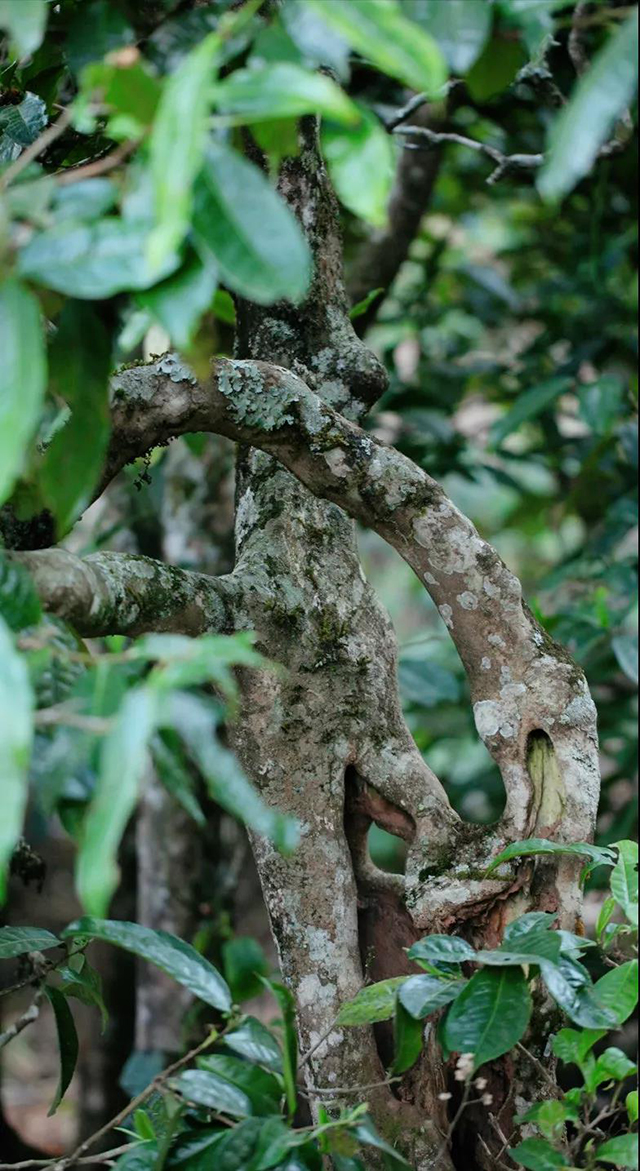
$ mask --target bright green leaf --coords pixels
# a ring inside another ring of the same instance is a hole
[[[566,195],[591,168],[601,147],[611,132],[615,122],[622,115],[633,99],[637,86],[638,26],[637,8],[622,25],[615,31],[579,81],[567,105],[560,111],[551,127],[548,157],[539,174],[537,184],[544,199],[557,200]]]
[[[379,227],[387,223],[387,206],[394,178],[394,152],[391,138],[377,118],[361,107],[361,120],[356,126],[340,128],[334,124],[324,125],[322,131],[322,147],[333,185],[341,202],[355,214]]]
[[[28,289],[12,277],[0,284],[0,351],[2,358],[0,365],[0,504],[6,499],[21,468],[25,448],[32,436],[38,421],[46,382],[46,358],[38,301]]]
[[[14,43],[21,59],[35,52],[42,42],[46,25],[48,7],[47,0],[0,0],[0,27],[7,30],[10,40]]]
[[[164,931],[156,931],[135,923],[102,919],[86,916],[67,926],[62,934],[63,938],[79,937],[102,940],[119,947],[153,964],[190,991],[197,998],[225,1013],[231,1006],[231,997],[228,987],[217,969],[195,950],[191,945]]]
[[[404,984],[408,977],[396,977],[362,988],[353,999],[344,1003],[341,1008],[337,1020],[337,1025],[359,1026],[389,1019],[394,1015],[397,990]]]
[[[400,1074],[406,1072],[415,1064],[422,1050],[424,1026],[421,1021],[415,1019],[400,1002],[396,1002],[394,1021],[394,1058],[391,1070],[392,1074]]]
[[[638,961],[633,959],[607,972],[594,985],[595,993],[599,1002],[613,1013],[618,1025],[622,1025],[635,1009],[638,1001]]]
[[[628,840],[615,843],[619,853],[618,860],[611,873],[610,886],[612,894],[624,912],[627,918],[634,926],[638,926],[638,846],[636,842]]]
[[[585,857],[590,860],[590,868],[600,865],[612,866],[615,861],[615,855],[610,847],[598,847],[588,843],[558,843],[543,839],[533,838],[512,843],[493,859],[487,871],[487,875],[503,862],[508,861],[514,858],[536,855],[569,855]]]
[[[509,968],[485,968],[475,973],[447,1013],[443,1029],[443,1035],[447,1048],[453,1052],[474,1054],[474,1069],[508,1051],[520,1040],[526,1029],[531,1013],[531,999],[527,983],[521,969],[517,967]]]
[[[217,284],[217,266],[210,257],[201,258],[193,253],[182,268],[151,288],[138,294],[137,299],[140,305],[148,310],[159,324],[165,329],[174,345],[181,350],[189,346],[203,313],[211,307]]]
[[[283,1039],[282,1069],[289,1116],[292,1120],[297,1108],[297,1086],[296,1077],[297,1071],[298,1049],[296,1026],[295,1003],[292,993],[282,984],[262,978],[262,982],[276,999],[282,1015],[283,1029]]]
[[[423,26],[439,45],[453,74],[459,76],[465,75],[481,53],[490,31],[492,22],[492,5],[475,0],[404,0],[404,9],[408,16]]]
[[[596,1156],[598,1161],[618,1167],[627,1168],[631,1171],[638,1171],[638,1135],[629,1133],[609,1139],[603,1144],[597,1148]]]
[[[328,76],[307,70],[291,62],[280,61],[260,69],[235,71],[215,88],[215,100],[219,111],[240,123],[296,117],[308,114],[320,115],[345,124],[353,124],[359,121],[359,109],[344,92]]]
[[[564,1154],[556,1150],[546,1139],[536,1138],[527,1138],[514,1148],[509,1148],[509,1155],[528,1171],[555,1171],[559,1168],[569,1168],[569,1164],[566,1160]]]
[[[629,1121],[632,1125],[638,1121],[639,1113],[639,1100],[638,1091],[634,1090],[627,1094],[625,1101]]]

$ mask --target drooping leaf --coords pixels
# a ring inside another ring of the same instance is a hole
[[[412,945],[408,953],[409,959],[420,961],[422,959],[436,962],[441,961],[453,963],[461,963],[474,960],[476,956],[475,949],[462,938],[435,934],[426,937]]]
[[[631,1171],[638,1171],[638,1136],[632,1133],[628,1133],[611,1138],[597,1148],[597,1161],[618,1167],[627,1168]]]
[[[353,999],[344,1003],[341,1007],[336,1023],[337,1025],[358,1026],[391,1019],[394,1014],[397,990],[407,981],[408,977],[396,977],[362,988]]]
[[[34,235],[20,252],[18,258],[18,269],[22,275],[72,297],[93,300],[106,298],[126,289],[145,289],[168,275],[179,266],[178,254],[166,255],[160,264],[149,262],[147,245],[149,224],[145,221],[121,219],[111,216],[88,223],[64,221]]]
[[[156,718],[156,697],[149,687],[135,687],[128,692],[118,712],[113,729],[107,734],[101,747],[99,776],[95,792],[86,816],[76,870],[77,889],[83,905],[89,913],[100,916],[105,914],[118,881],[117,852],[125,828],[134,808],[147,758],[148,746]]]
[[[509,1148],[509,1155],[528,1171],[557,1171],[562,1168],[569,1168],[570,1164],[566,1160],[565,1155],[554,1148],[550,1142],[546,1139],[532,1137],[524,1140],[514,1148]]]
[[[520,1040],[526,1029],[531,1011],[531,999],[527,983],[521,969],[517,967],[502,968],[485,968],[475,973],[447,1013],[443,1028],[443,1038],[448,1049],[453,1052],[474,1054],[474,1069],[508,1051]]]
[[[526,61],[526,55],[518,41],[497,34],[489,40],[469,71],[466,78],[466,84],[474,101],[483,102],[502,92],[508,88]]]
[[[60,946],[60,941],[53,934],[46,930],[32,927],[22,927],[6,926],[0,928],[0,959],[6,959],[36,951],[43,951]]]
[[[152,737],[150,746],[155,769],[160,781],[171,795],[197,824],[203,826],[207,823],[195,790],[195,779],[190,768],[180,741],[171,729],[165,729]]]
[[[71,409],[69,420],[55,435],[45,453],[39,476],[46,505],[57,520],[60,533],[65,533],[90,501],[92,492],[101,473],[110,434],[110,417],[108,395],[108,378],[111,366],[111,348],[109,336],[100,318],[93,308],[80,302],[68,302],[61,313],[51,353],[51,370],[52,388]]]
[[[445,83],[447,75],[445,60],[433,37],[417,24],[405,17],[395,0],[307,0],[308,7],[357,51],[384,72],[418,91],[424,91],[432,95],[438,92]]]
[[[54,1098],[48,1113],[49,1118],[55,1113],[72,1079],[79,1052],[79,1042],[72,1013],[66,998],[62,992],[50,985],[45,985],[45,992],[54,1012],[58,1040],[60,1063],[60,1072],[58,1084]]]
[[[223,281],[240,294],[261,304],[269,304],[283,297],[296,303],[305,295],[310,281],[311,263],[308,245],[294,216],[259,170],[231,148],[220,143],[212,143],[208,149],[204,167],[196,185],[193,225],[199,247],[210,253],[218,264]]]
[[[149,311],[158,323],[165,329],[174,345],[180,349],[188,348],[202,315],[211,306],[217,286],[217,268],[212,259],[206,256],[202,259],[193,253],[184,266],[163,281],[138,294],[137,299],[140,305]]]
[[[410,1069],[416,1062],[422,1050],[424,1026],[421,1021],[415,1019],[398,1000],[395,1007],[394,1024],[394,1058],[391,1070],[392,1074],[400,1074]]]
[[[340,123],[351,124],[359,123],[359,109],[344,92],[328,76],[302,68],[293,62],[279,61],[259,69],[235,71],[216,87],[215,100],[219,111],[242,123],[302,116],[306,114],[321,115]]]
[[[38,302],[31,292],[13,277],[0,283],[0,351],[2,358],[0,365],[0,505],[7,498],[21,467],[25,448],[32,436],[38,420],[46,382],[46,359]]]
[[[635,1090],[626,1095],[625,1104],[629,1121],[632,1125],[638,1121],[639,1113],[639,1098],[638,1091]]]
[[[279,1045],[272,1033],[254,1017],[248,1017],[242,1024],[225,1036],[225,1045],[234,1052],[247,1059],[276,1072],[282,1072],[282,1053]]]
[[[601,147],[611,132],[616,120],[622,115],[633,99],[637,87],[638,27],[637,8],[612,35],[579,81],[568,103],[558,114],[551,127],[549,154],[537,178],[538,189],[545,200],[557,200],[566,195],[591,168]]]
[[[585,968],[574,960],[564,957],[557,963],[541,962],[541,972],[548,990],[558,1004],[574,1023],[588,1029],[612,1028],[615,1023],[615,1017],[611,1010],[601,1003]]]
[[[79,937],[102,940],[124,949],[160,968],[199,999],[224,1013],[231,1008],[231,996],[228,986],[216,968],[189,944],[173,935],[163,931],[156,931],[136,923],[113,920],[107,920],[86,916],[67,926],[62,934],[64,938]]]
[[[0,790],[2,794],[2,815],[0,819],[0,904],[4,899],[6,892],[6,871],[21,831],[27,799],[27,775],[33,735],[32,716],[34,701],[25,660],[16,649],[10,632],[4,621],[0,617]]]
[[[290,1119],[292,1119],[297,1109],[297,1086],[296,1077],[297,1071],[298,1049],[295,1012],[295,1003],[292,993],[284,985],[263,978],[262,982],[269,990],[277,1001],[282,1017],[283,1027],[282,1050],[282,1070],[288,1109]]]
[[[407,15],[423,26],[436,41],[442,51],[453,74],[459,76],[465,75],[481,53],[490,31],[492,22],[491,5],[473,0],[404,0],[404,9]]]
[[[170,1087],[176,1090],[189,1101],[219,1113],[226,1114],[236,1118],[244,1118],[252,1113],[252,1105],[249,1097],[243,1090],[215,1073],[201,1070],[188,1070],[169,1082]]]
[[[191,51],[165,85],[153,126],[150,142],[150,163],[156,214],[156,224],[148,245],[150,259],[156,265],[166,261],[182,241],[190,223],[194,181],[203,161],[207,135],[207,123],[212,97],[213,69],[220,43],[218,35],[212,32]]]
[[[537,839],[533,838],[512,843],[493,859],[486,873],[490,873],[499,865],[514,858],[538,855],[570,855],[589,858],[591,870],[599,865],[605,865],[612,866],[615,861],[615,854],[610,847],[598,847],[588,843],[563,843],[553,842],[546,839]]]
[[[398,999],[405,1009],[416,1019],[422,1019],[450,1003],[458,997],[466,986],[466,980],[444,980],[428,975],[416,975],[404,981],[398,992]]]
[[[635,1009],[638,1001],[638,960],[632,959],[607,972],[598,980],[594,986],[595,993],[599,1003],[613,1013],[618,1026],[624,1023]]]
[[[614,843],[618,850],[618,860],[611,873],[610,882],[611,891],[629,921],[634,925],[638,926],[638,846],[636,842],[629,840]]]
[[[84,956],[76,957],[82,960],[82,966],[78,968],[67,966],[57,969],[62,981],[61,991],[67,996],[72,996],[87,1005],[95,1007],[100,1011],[103,1033],[107,1025],[109,1014],[104,1001],[102,985],[102,978],[99,972],[91,966]]]
[[[379,1134],[371,1118],[367,1115],[359,1120],[353,1131],[355,1137],[362,1145],[371,1147],[382,1152],[385,1157],[385,1164],[395,1167],[407,1168],[411,1166],[403,1156],[388,1142]]]
[[[322,148],[334,188],[341,202],[355,214],[380,228],[387,222],[387,207],[394,176],[394,152],[391,138],[377,118],[368,111],[360,107],[360,120],[356,125],[341,127],[331,123],[322,126]]]
[[[553,403],[562,394],[570,390],[573,384],[570,378],[558,377],[534,387],[520,394],[516,403],[492,428],[491,433],[492,442],[497,446],[509,435],[519,428],[521,424],[536,417]]]
[[[10,39],[15,46],[21,58],[34,53],[39,47],[42,42],[46,25],[48,6],[46,0],[0,0],[0,27],[7,30]]]

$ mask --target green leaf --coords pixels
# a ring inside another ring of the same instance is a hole
[[[127,121],[137,124],[134,133],[141,134],[153,122],[162,94],[160,82],[149,71],[144,62],[139,59],[123,65],[120,60],[116,63],[104,62],[87,66],[82,72],[81,91],[91,99],[97,98],[101,105],[107,107],[113,114],[126,116]]]
[[[205,1128],[195,1131],[188,1131],[180,1135],[171,1147],[171,1168],[182,1168],[186,1171],[207,1171],[211,1166],[211,1156],[225,1136],[235,1134],[235,1130]],[[255,1129],[259,1123],[258,1119],[251,1119],[252,1124]],[[232,1164],[231,1171],[238,1164]],[[218,1168],[218,1162],[214,1165]]]
[[[152,737],[150,745],[154,764],[158,777],[161,782],[174,799],[199,826],[206,826],[206,819],[194,790],[195,780],[189,767],[180,741],[171,729],[166,729]]]
[[[281,1082],[272,1074],[251,1063],[236,1057],[219,1054],[215,1054],[198,1059],[199,1068],[213,1074],[239,1088],[247,1096],[251,1105],[250,1113],[258,1115],[272,1115],[278,1113],[282,1094]]]
[[[435,94],[444,86],[447,76],[445,60],[433,37],[418,25],[404,17],[398,4],[393,0],[307,0],[307,6],[364,57],[368,59],[381,71],[419,91]]]
[[[380,228],[387,223],[387,207],[394,176],[394,151],[391,138],[375,115],[360,107],[361,119],[357,125],[350,127],[339,127],[333,124],[324,124],[322,131],[322,148],[334,188],[341,202],[356,215]]]
[[[553,1147],[546,1139],[536,1138],[527,1138],[514,1148],[509,1148],[509,1155],[528,1171],[555,1171],[559,1168],[568,1168],[569,1166],[564,1155]]]
[[[568,103],[557,116],[550,129],[548,157],[537,178],[538,189],[545,200],[558,200],[568,193],[591,168],[601,147],[606,140],[618,118],[622,115],[633,99],[637,86],[638,14],[636,9],[613,34],[578,83]]]
[[[480,3],[476,0],[404,0],[404,9],[409,16],[423,26],[438,43],[453,74],[459,76],[465,75],[481,53],[491,29],[492,13],[490,4]]]
[[[535,418],[546,409],[562,394],[572,389],[574,380],[564,377],[560,377],[549,380],[520,394],[514,407],[492,426],[491,433],[491,440],[494,446],[498,446],[506,437],[515,431],[525,422]]]
[[[483,969],[475,973],[447,1013],[443,1028],[443,1038],[448,1049],[453,1052],[474,1054],[474,1069],[508,1051],[520,1040],[527,1027],[531,1012],[531,999],[527,983],[521,969],[517,968]]]
[[[336,1021],[336,1025],[358,1026],[391,1019],[394,1014],[397,990],[409,979],[405,976],[388,979],[366,987],[362,988],[353,999],[344,1003],[341,1008]]]
[[[0,903],[4,900],[6,893],[6,872],[21,831],[27,799],[27,777],[33,734],[32,714],[34,702],[25,659],[18,653],[6,624],[0,618],[0,790],[2,794],[2,816],[0,820]]]
[[[372,304],[379,298],[381,294],[385,293],[385,287],[380,287],[372,290],[361,300],[352,307],[349,313],[350,320],[354,320],[364,315]]]
[[[262,978],[262,982],[269,990],[277,1001],[282,1017],[284,1034],[283,1039],[283,1075],[289,1118],[292,1119],[297,1109],[297,1084],[296,1077],[297,1071],[298,1049],[295,1012],[295,1002],[292,993],[282,984]]]
[[[450,1003],[458,997],[466,986],[467,980],[444,980],[428,975],[416,975],[404,981],[398,992],[398,999],[405,1009],[416,1019],[421,1019]]]
[[[156,1143],[150,1144],[146,1143],[143,1145],[138,1145],[133,1147],[119,1158],[116,1166],[119,1171],[154,1171],[158,1166],[158,1151]]]
[[[252,1113],[252,1104],[247,1094],[237,1086],[214,1073],[203,1070],[189,1070],[169,1082],[170,1088],[175,1090],[189,1101],[212,1110],[238,1118],[244,1118]]]
[[[93,308],[80,302],[66,304],[60,317],[51,353],[51,374],[52,390],[72,409],[68,421],[55,434],[45,453],[39,476],[45,503],[57,521],[60,534],[66,532],[88,504],[102,470],[110,433],[110,415],[108,394],[111,363],[110,338],[99,316]]]
[[[154,728],[156,716],[156,698],[150,688],[136,687],[128,692],[117,714],[114,727],[105,737],[101,748],[99,775],[92,801],[86,815],[76,869],[76,884],[82,904],[90,914],[104,915],[118,882],[117,854],[122,835],[135,806],[142,777],[148,758],[148,743]]]
[[[506,90],[526,61],[526,56],[522,47],[517,41],[502,36],[498,34],[489,41],[467,75],[466,84],[474,101],[483,102]]]
[[[604,1034],[604,1029],[583,1029],[579,1031],[568,1028],[562,1028],[552,1040],[553,1053],[566,1063],[573,1063],[582,1067],[588,1054],[594,1045]]]
[[[58,969],[58,973],[62,980],[61,991],[67,996],[72,996],[86,1005],[97,1007],[101,1015],[103,1033],[108,1023],[109,1014],[104,1001],[102,985],[102,978],[99,972],[89,964],[87,959],[83,956],[78,958],[83,960],[82,966],[77,969],[66,966]]]
[[[580,1116],[574,1104],[564,1096],[562,1100],[553,1100],[537,1103],[524,1114],[518,1117],[517,1122],[534,1121],[544,1137],[552,1141],[562,1140],[564,1133],[564,1128],[568,1119],[577,1120]]]
[[[5,557],[0,553],[0,614],[9,628],[15,632],[37,623],[41,615],[40,602],[28,570],[18,562]]]
[[[604,931],[616,909],[617,903],[613,897],[608,897],[602,905],[596,922],[595,931],[596,938],[600,940]]]
[[[62,934],[63,938],[83,937],[102,940],[124,949],[153,964],[190,991],[194,996],[222,1012],[228,1011],[231,1006],[231,995],[226,983],[216,968],[189,944],[167,932],[154,930],[131,922],[101,919],[85,916],[66,927]]]
[[[611,893],[621,907],[627,918],[634,926],[638,926],[638,846],[636,842],[629,840],[614,843],[618,852],[618,860],[611,873],[610,882]]]
[[[95,0],[84,4],[76,11],[70,25],[66,45],[66,52],[71,70],[77,74],[90,62],[98,60],[125,45],[134,43],[136,39],[135,32],[115,5],[109,0]]]
[[[0,108],[0,133],[4,134],[11,142],[22,147],[28,146],[36,140],[41,132],[46,127],[48,120],[45,102],[36,94],[27,92],[23,100],[17,105],[8,105]]]
[[[638,683],[638,635],[620,635],[613,638],[611,644],[616,659],[620,667],[630,680],[636,684]]]
[[[611,1138],[597,1148],[596,1155],[597,1161],[613,1165],[617,1167],[629,1168],[633,1171],[638,1171],[638,1139],[637,1135],[630,1133]]]
[[[633,1124],[638,1121],[639,1113],[639,1100],[638,1091],[635,1090],[626,1095],[625,1104],[630,1124]]]
[[[79,1050],[79,1044],[73,1016],[63,992],[47,984],[44,990],[53,1010],[56,1024],[60,1061],[60,1073],[57,1089],[52,1103],[48,1113],[48,1117],[52,1116],[56,1111],[72,1079],[76,1064]]]
[[[257,995],[263,990],[260,977],[267,974],[269,966],[263,949],[255,938],[236,936],[222,944],[222,960],[225,977],[230,987],[234,1002],[238,1003]]]
[[[42,42],[46,25],[48,5],[46,0],[0,0],[0,26],[7,31],[10,39],[15,46],[21,59],[33,53],[38,49]]]
[[[564,957],[557,963],[541,962],[541,973],[549,992],[573,1022],[587,1029],[611,1028],[615,1023],[615,1016],[607,1006],[602,1004],[591,983],[586,969],[571,959]]]
[[[503,862],[519,857],[525,857],[535,855],[570,855],[589,858],[590,862],[589,870],[601,865],[613,866],[615,860],[615,855],[610,847],[598,847],[588,843],[558,843],[543,839],[533,838],[512,843],[493,859],[486,872],[487,875]]]
[[[522,936],[528,936],[533,930],[537,931],[543,928],[549,929],[558,916],[547,912],[531,912],[521,915],[506,926],[502,942],[511,946],[518,942]]]
[[[113,216],[89,223],[65,221],[34,235],[18,255],[18,270],[26,277],[72,297],[93,300],[104,299],[124,290],[146,289],[175,270],[180,262],[177,254],[165,257],[161,264],[151,264],[147,256],[148,226],[146,221],[121,219]]]
[[[150,237],[148,248],[150,260],[157,265],[166,261],[181,243],[189,227],[193,200],[193,184],[202,165],[207,137],[207,125],[211,104],[214,63],[220,46],[220,38],[212,32],[190,52],[167,82],[162,94],[150,138],[150,163],[156,214],[156,226]]]
[[[217,267],[211,258],[205,256],[204,260],[193,253],[183,267],[160,283],[138,294],[137,299],[140,305],[148,310],[159,324],[165,329],[174,345],[181,350],[189,346],[203,313],[211,307],[217,284]]]
[[[638,1001],[638,961],[633,959],[607,972],[594,985],[595,993],[599,1002],[614,1014],[616,1022],[619,1026],[625,1022],[634,1010]]]
[[[411,1168],[411,1166],[403,1156],[398,1151],[379,1135],[371,1118],[365,1115],[353,1129],[353,1135],[362,1145],[369,1146],[382,1152],[386,1156],[385,1165],[389,1163],[394,1167]]]
[[[225,1036],[225,1045],[234,1052],[247,1059],[277,1072],[282,1072],[282,1052],[275,1038],[268,1029],[253,1017],[248,1017],[240,1026]]]
[[[44,951],[61,945],[59,940],[47,930],[31,927],[20,927],[6,926],[0,928],[0,959],[6,959],[36,951]]]
[[[401,659],[399,663],[398,677],[401,694],[404,699],[424,707],[433,707],[448,701],[459,701],[461,694],[460,682],[453,672],[437,664],[425,660]]]
[[[597,1058],[593,1069],[586,1080],[587,1089],[593,1093],[601,1084],[611,1081],[622,1081],[637,1071],[637,1067],[618,1047],[609,1047],[601,1054]]]
[[[99,218],[114,206],[118,197],[118,189],[110,179],[98,178],[82,180],[55,188],[53,203],[53,211],[57,221],[68,219],[74,221],[94,220]]]
[[[193,225],[199,246],[212,254],[219,266],[221,277],[230,287],[242,295],[261,304],[269,304],[284,297],[295,303],[301,300],[308,288],[311,274],[311,260],[308,245],[294,216],[260,171],[230,147],[213,142],[208,150],[204,168],[196,185]]]
[[[340,123],[353,124],[359,121],[360,114],[358,108],[344,92],[326,75],[310,71],[292,62],[281,61],[261,68],[236,70],[215,88],[215,100],[219,111],[241,123],[295,117],[310,114],[321,115]]]
[[[579,390],[579,399],[580,415],[595,433],[599,437],[610,432],[618,421],[623,407],[625,389],[622,379],[614,375],[603,375],[595,382],[585,386]]]
[[[476,956],[475,949],[462,938],[435,934],[426,937],[412,945],[408,952],[409,959],[418,961],[425,960],[436,962],[441,961],[451,963],[461,963],[475,960]]]
[[[391,1070],[391,1074],[401,1074],[408,1070],[415,1064],[422,1050],[424,1026],[409,1013],[401,1003],[397,1001],[395,1010],[394,1023],[394,1058]]]
[[[24,450],[32,436],[38,422],[46,381],[46,358],[38,301],[26,287],[12,277],[0,283],[0,351],[2,358],[0,365],[0,505],[8,497],[22,465]]]

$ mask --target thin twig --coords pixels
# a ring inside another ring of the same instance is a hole
[[[0,180],[0,186],[6,187],[41,153],[62,135],[71,122],[72,112],[70,107],[64,109],[56,122],[47,127],[22,153],[17,160],[7,168]]]
[[[100,717],[84,715],[76,711],[69,703],[61,703],[36,711],[33,722],[38,726],[64,725],[77,728],[84,731],[97,734],[106,734],[113,728],[113,720]]]
[[[429,100],[425,93],[420,93],[415,95],[400,109],[390,118],[385,123],[386,129],[391,132],[408,119],[412,114]]]
[[[87,1156],[76,1161],[78,1166],[108,1163],[120,1156],[140,1147],[144,1148],[142,1143],[129,1143],[111,1150]],[[30,1169],[52,1167],[50,1158],[40,1160],[27,1160],[10,1164],[0,1163],[0,1171],[26,1171]]]
[[[420,141],[404,143],[407,149],[429,149],[449,143],[460,145],[485,155],[496,165],[486,182],[492,186],[510,172],[534,170],[541,166],[544,161],[544,154],[519,154],[508,155],[487,143],[452,132],[436,132],[427,127],[399,126],[393,131],[396,134],[422,140],[426,145],[422,146]]]
[[[373,1089],[391,1085],[402,1080],[399,1076],[395,1076],[382,1080],[366,1084],[349,1087],[323,1087],[307,1086],[308,1094],[312,1096],[323,1096],[327,1094],[338,1095],[353,1095]]]
[[[24,1011],[20,1017],[0,1035],[0,1049],[10,1042],[30,1024],[38,1018],[41,1004],[44,994],[44,987],[42,983],[36,992],[32,1001],[28,1008]]]
[[[559,1089],[556,1082],[539,1059],[532,1053],[519,1041],[516,1047],[524,1054],[553,1092],[555,1098],[562,1098],[562,1093]]]
[[[331,1034],[339,1020],[339,1013],[336,1017],[314,1045],[303,1055],[301,1057],[298,1064],[298,1069],[301,1069],[310,1059]]]
[[[139,145],[140,139],[126,141],[113,151],[99,159],[86,165],[65,170],[53,176],[58,184],[62,186],[106,173],[114,169],[127,159]]]

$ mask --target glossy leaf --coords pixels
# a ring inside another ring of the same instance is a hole
[[[491,29],[492,13],[490,5],[472,0],[404,0],[404,11],[414,20],[421,24],[437,42],[453,74],[458,76],[465,75],[480,54]]]
[[[56,1111],[70,1084],[75,1068],[79,1051],[79,1042],[72,1013],[65,996],[61,991],[49,985],[45,985],[45,993],[53,1009],[56,1025],[60,1063],[60,1075],[54,1099],[48,1112],[48,1116],[52,1116]]]
[[[569,855],[588,858],[590,870],[599,865],[614,865],[615,855],[610,847],[598,847],[588,843],[558,843],[543,839],[531,839],[512,843],[493,859],[486,873],[490,873],[499,865],[514,858],[541,855]]]
[[[408,952],[409,959],[420,961],[424,959],[435,962],[441,961],[456,963],[461,963],[474,960],[476,956],[475,949],[462,938],[435,934],[428,936],[412,945]]]
[[[630,1124],[633,1124],[638,1121],[639,1113],[639,1098],[638,1091],[635,1090],[626,1095],[625,1104]]]
[[[520,1040],[526,1029],[531,1011],[531,996],[521,968],[486,968],[475,973],[447,1013],[443,1028],[443,1036],[447,1048],[453,1052],[474,1054],[474,1069],[508,1051]]]
[[[607,972],[598,980],[594,986],[596,996],[599,1002],[613,1014],[618,1025],[623,1024],[635,1009],[638,1001],[638,961],[633,959]]]
[[[321,115],[340,123],[351,124],[358,123],[360,115],[357,107],[345,93],[327,75],[307,70],[292,62],[280,61],[260,69],[237,70],[216,87],[215,99],[218,110],[240,123],[297,117],[307,114]]]
[[[586,970],[578,963],[567,958],[562,958],[559,963],[541,963],[541,972],[548,990],[558,1004],[574,1023],[588,1029],[611,1028],[615,1023],[615,1017],[611,1010],[601,1003],[596,992],[591,984]]]
[[[28,92],[19,104],[13,105],[0,106],[0,133],[12,142],[21,147],[27,146],[34,142],[48,123],[48,119],[45,102],[36,94]]]
[[[570,1164],[566,1160],[565,1155],[554,1148],[546,1139],[538,1138],[527,1138],[515,1147],[509,1149],[509,1155],[528,1171],[555,1171],[562,1168],[569,1168]]]
[[[553,914],[546,912],[530,912],[522,915],[507,925],[504,932],[503,941],[504,945],[514,946],[521,937],[529,935],[533,931],[550,928],[558,917]]]
[[[147,253],[148,226],[145,222],[108,217],[91,223],[63,222],[36,234],[19,253],[18,268],[22,275],[72,297],[94,300],[106,298],[127,289],[145,289],[166,276],[177,268],[179,261],[177,254],[167,255],[160,264],[150,262]]]
[[[341,1007],[337,1020],[337,1025],[358,1026],[391,1019],[394,1014],[397,990],[406,982],[407,977],[396,977],[362,988],[353,999],[344,1003]]]
[[[560,111],[551,127],[549,154],[538,178],[538,188],[545,199],[556,200],[566,195],[591,168],[601,147],[613,129],[616,119],[620,118],[633,99],[637,87],[638,13],[636,9],[622,25],[615,31],[578,82],[568,104]]]
[[[0,283],[0,351],[2,358],[0,365],[0,505],[6,499],[22,466],[24,450],[32,436],[38,421],[46,383],[46,360],[39,305],[32,293],[17,280],[10,278]]]
[[[118,882],[117,854],[122,836],[136,803],[140,785],[148,757],[148,746],[156,719],[156,698],[150,688],[136,687],[128,692],[117,714],[114,727],[105,737],[101,748],[99,773],[95,792],[85,819],[82,839],[76,867],[76,885],[84,908],[91,914],[100,916],[105,914]]]
[[[627,1168],[631,1171],[638,1171],[638,1138],[636,1134],[629,1133],[611,1138],[597,1148],[597,1160],[611,1166]]]
[[[33,735],[32,713],[34,702],[25,659],[18,653],[7,625],[0,618],[0,787],[2,794],[2,816],[0,820],[0,903],[4,900],[6,889],[6,872],[21,831],[27,799],[27,775]]]
[[[259,170],[230,147],[217,143],[210,145],[203,170],[196,185],[193,225],[199,248],[212,255],[219,267],[221,279],[238,293],[261,304],[269,304],[283,297],[297,303],[304,295],[310,282],[311,260],[307,243],[295,218]]]
[[[404,17],[399,5],[393,0],[307,0],[308,7],[350,44],[355,50],[378,67],[381,71],[415,89],[433,94],[437,93],[445,83],[447,75],[445,60],[433,37],[418,25]]]
[[[248,1017],[240,1026],[225,1036],[225,1045],[235,1053],[271,1070],[282,1072],[282,1055],[279,1045],[269,1030],[253,1017]]]
[[[378,227],[383,226],[387,221],[387,206],[394,178],[394,152],[391,138],[377,118],[362,108],[360,122],[352,127],[339,127],[333,124],[324,125],[322,132],[322,147],[334,188],[341,202],[356,215]]]
[[[261,976],[267,975],[268,963],[263,949],[257,941],[250,937],[234,936],[222,945],[222,958],[225,977],[230,987],[234,1002],[238,1003],[257,995],[262,991]]]
[[[193,254],[181,269],[151,288],[138,294],[137,299],[140,305],[148,310],[156,321],[165,329],[174,345],[180,349],[188,348],[203,314],[211,307],[217,284],[217,266],[211,258],[205,256],[204,260]]]
[[[610,882],[611,893],[621,907],[629,921],[634,925],[638,926],[638,844],[633,841],[628,840],[615,843],[618,850],[618,860],[611,873]]]
[[[394,1019],[394,1058],[391,1070],[391,1074],[400,1074],[406,1072],[415,1064],[422,1050],[424,1025],[409,1013],[401,1003],[397,1001]]]
[[[176,1090],[188,1101],[215,1111],[237,1118],[245,1118],[253,1112],[250,1098],[237,1086],[214,1073],[203,1070],[188,1070],[169,1082],[170,1087]]]
[[[60,946],[60,942],[55,935],[46,930],[32,927],[23,927],[5,926],[0,928],[0,960],[11,958],[31,952],[44,951]]]
[[[458,997],[465,987],[467,982],[463,980],[444,980],[428,975],[416,975],[404,980],[398,991],[398,1000],[412,1017],[421,1019],[450,1003]]]
[[[213,1074],[219,1079],[225,1080],[238,1088],[246,1095],[251,1105],[250,1113],[258,1115],[271,1115],[279,1112],[282,1089],[279,1080],[272,1074],[245,1060],[221,1054],[213,1054],[199,1059],[198,1064],[199,1068]]]
[[[77,969],[67,966],[57,969],[62,981],[61,990],[67,997],[71,996],[83,1003],[97,1008],[100,1012],[103,1033],[107,1025],[109,1016],[104,1000],[101,974],[90,965],[84,956],[82,956],[82,966]]]
[[[0,27],[6,30],[20,57],[25,57],[35,52],[42,42],[46,25],[48,8],[47,0],[16,0],[0,0]]]
[[[156,225],[149,241],[149,256],[154,264],[164,263],[182,241],[190,224],[194,181],[203,161],[207,135],[207,125],[212,93],[213,69],[220,42],[217,34],[211,33],[191,51],[165,85],[154,123],[150,141],[150,163],[156,214]]]
[[[59,533],[65,533],[89,502],[102,470],[110,433],[110,416],[108,396],[108,379],[111,366],[111,348],[109,336],[98,314],[87,304],[70,302],[63,308],[51,352],[51,374],[52,390],[72,409],[69,419],[55,434],[45,453],[39,476],[45,502],[58,524]]]

